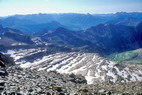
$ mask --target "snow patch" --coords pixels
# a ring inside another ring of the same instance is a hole
[[[96,77],[89,76],[85,76],[86,81],[87,79],[87,84],[93,84],[93,79]]]

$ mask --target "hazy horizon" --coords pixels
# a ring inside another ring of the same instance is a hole
[[[7,16],[19,14],[23,15],[28,14],[29,14],[48,13],[46,14],[55,13],[80,13],[87,14],[85,13],[96,14],[105,14],[109,13],[124,12],[142,12],[142,6],[141,8],[142,2],[142,0],[121,0],[117,1],[111,0],[0,0],[0,7],[1,11],[0,12],[0,16]]]
[[[29,14],[31,13],[23,14],[15,14],[7,15],[3,15],[1,16],[0,14],[0,17],[6,17],[18,15],[24,15],[22,16],[27,15],[32,15],[45,14],[82,14],[86,15],[84,14],[88,15],[86,14],[97,15],[105,15],[110,14],[123,13],[142,13],[142,11],[132,12],[125,12],[121,11],[123,12],[119,11],[121,12],[108,13],[75,13],[71,12],[65,13],[33,13]]]

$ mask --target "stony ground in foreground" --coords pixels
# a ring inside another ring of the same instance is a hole
[[[79,75],[77,75],[77,76],[73,74],[69,75],[63,75],[53,71],[51,72],[41,71],[37,72],[36,70],[24,69],[19,68],[15,67],[11,67],[7,69],[7,70],[9,74],[7,78],[7,80],[5,84],[5,88],[1,93],[1,95],[142,95],[142,82],[126,83],[116,84],[104,83],[100,83],[92,85],[87,85],[87,82],[83,76]]]

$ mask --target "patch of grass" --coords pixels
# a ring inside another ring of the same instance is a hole
[[[139,53],[132,51],[126,51],[128,52],[117,53],[109,55],[108,58],[116,62],[124,64],[141,64],[142,66],[142,59],[140,58],[139,57]]]

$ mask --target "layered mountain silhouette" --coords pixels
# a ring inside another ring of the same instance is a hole
[[[89,52],[96,52],[102,54],[107,54],[115,52],[120,52],[124,51],[129,50],[140,48],[142,47],[142,40],[141,23],[136,26],[136,27],[120,25],[104,24],[100,24],[96,26],[92,27],[89,28],[83,31],[72,31],[61,27],[56,29],[57,30],[53,30],[47,31],[49,30],[44,30],[40,32],[33,36],[28,35],[18,30],[9,28],[3,28],[1,25],[0,32],[1,41],[0,39],[1,45],[7,46],[16,45],[29,45],[33,44],[37,45],[37,41],[38,42],[43,44],[41,45],[50,44],[61,46],[66,46],[72,48],[84,48]]]
[[[50,43],[61,45],[69,45],[77,47],[83,46],[87,46],[91,48],[91,50],[94,50],[94,52],[102,52],[106,53],[119,52],[131,49],[141,48],[142,47],[141,38],[142,36],[140,27],[141,23],[136,27],[127,26],[121,25],[103,24],[102,24],[86,29],[88,30],[82,31],[71,31],[63,28],[59,28],[54,31],[46,31],[39,35],[40,38],[41,36],[41,39]]]
[[[4,26],[4,27],[8,27],[21,30],[21,31],[29,33],[29,34],[32,33],[38,32],[44,29],[51,30],[53,29],[54,31],[57,27],[61,27],[66,28],[70,30],[84,30],[92,26],[94,26],[98,25],[102,23],[103,24],[109,24],[122,25],[131,26],[135,26],[142,21],[142,13],[134,12],[136,13],[131,13],[119,12],[121,13],[111,14],[79,14],[75,13],[57,14],[41,14],[23,15],[16,15],[8,17],[2,18],[0,20],[0,24]]]

